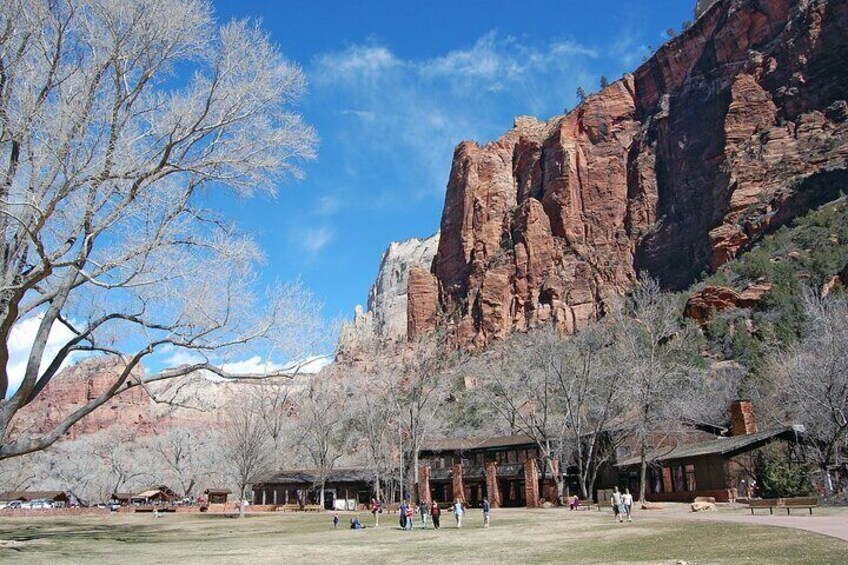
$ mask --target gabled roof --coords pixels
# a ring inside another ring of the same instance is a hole
[[[685,459],[708,455],[719,455],[723,457],[731,457],[743,452],[753,450],[778,438],[795,441],[802,431],[792,427],[777,429],[750,434],[716,439],[696,444],[654,450],[648,457],[648,461],[665,461]],[[638,455],[619,462],[616,467],[624,467],[638,464],[642,461]]]
[[[464,451],[487,450],[520,446],[524,445],[535,446],[536,442],[530,437],[524,434],[511,435],[513,436],[454,439],[438,439],[425,441],[420,451],[427,452]]]
[[[261,480],[255,485],[284,483],[307,484],[311,485],[317,483],[319,476],[318,470],[314,469],[299,469],[297,470],[285,470]],[[333,483],[356,482],[367,482],[372,481],[374,477],[373,473],[369,469],[357,467],[341,467],[332,470],[327,474],[326,483]]]
[[[211,495],[228,495],[232,493],[233,492],[229,489],[221,489],[209,488],[204,491],[204,494]]]
[[[68,495],[63,491],[7,491],[0,494],[0,500],[7,501],[17,500],[28,501],[40,499],[55,500],[68,500]]]

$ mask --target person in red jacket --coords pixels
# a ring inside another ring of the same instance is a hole
[[[441,511],[437,503],[434,500],[430,508],[431,512],[432,522],[435,529],[440,529],[440,519]]]

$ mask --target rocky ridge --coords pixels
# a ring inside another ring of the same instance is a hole
[[[133,388],[115,397],[70,428],[66,437],[71,440],[114,427],[142,436],[160,434],[170,426],[184,426],[215,427],[220,425],[222,413],[219,409],[229,403],[235,395],[237,385],[230,383],[218,383],[197,375],[149,385],[146,390],[140,387]],[[28,434],[41,434],[50,431],[69,414],[84,405],[111,385],[121,369],[120,363],[110,358],[91,358],[83,361],[60,372],[35,399],[15,416],[14,426]],[[140,377],[144,371],[140,369],[133,374]]]
[[[368,311],[373,314],[375,332],[383,339],[393,341],[405,341],[407,337],[407,324],[408,284],[411,268],[418,266],[425,266],[429,269],[438,247],[439,231],[427,239],[414,238],[400,242],[392,242],[383,254],[376,280],[369,291],[368,300]]]
[[[658,278],[668,288],[686,288],[701,272],[717,269],[771,230],[835,196],[848,180],[848,28],[848,3],[844,0],[721,0],[710,6],[690,28],[664,45],[640,68],[585,100],[569,114],[543,122],[527,117],[517,118],[513,129],[500,139],[484,146],[465,141],[456,148],[441,222],[441,236],[431,269],[411,269],[408,298],[408,336],[413,337],[440,325],[452,332],[458,345],[475,350],[517,331],[553,322],[564,332],[573,332],[602,315],[608,300],[627,291],[642,272]]]

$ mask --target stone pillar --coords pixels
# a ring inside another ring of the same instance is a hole
[[[527,508],[535,508],[539,506],[538,477],[536,458],[528,458],[524,464],[525,486],[525,495]]]
[[[466,502],[464,492],[463,471],[463,467],[461,463],[456,463],[453,467],[452,487],[453,487],[454,500],[459,500],[464,503]]]
[[[501,504],[501,498],[497,478],[497,463],[493,461],[486,464],[486,481],[488,497],[490,504],[492,508],[499,508]]]
[[[431,467],[428,465],[424,465],[419,468],[418,495],[420,501],[425,501],[430,502],[431,495],[430,494],[430,483]]]
[[[673,484],[671,472],[671,467],[663,467],[662,472],[662,476],[663,492],[668,493],[673,491]]]

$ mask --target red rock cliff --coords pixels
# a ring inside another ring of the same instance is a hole
[[[441,241],[431,269],[435,282],[409,287],[409,335],[417,335],[440,323],[450,327],[463,347],[483,347],[493,339],[551,321],[570,333],[602,314],[606,300],[627,290],[643,270],[671,288],[687,286],[702,270],[714,269],[734,257],[759,236],[834,195],[848,184],[848,67],[848,0],[722,0],[713,5],[684,33],[667,43],[642,67],[589,98],[569,114],[543,123],[530,118],[517,118],[514,129],[495,142],[482,146],[465,141],[456,148],[441,223]],[[439,316],[430,316],[432,289],[438,287]]]

